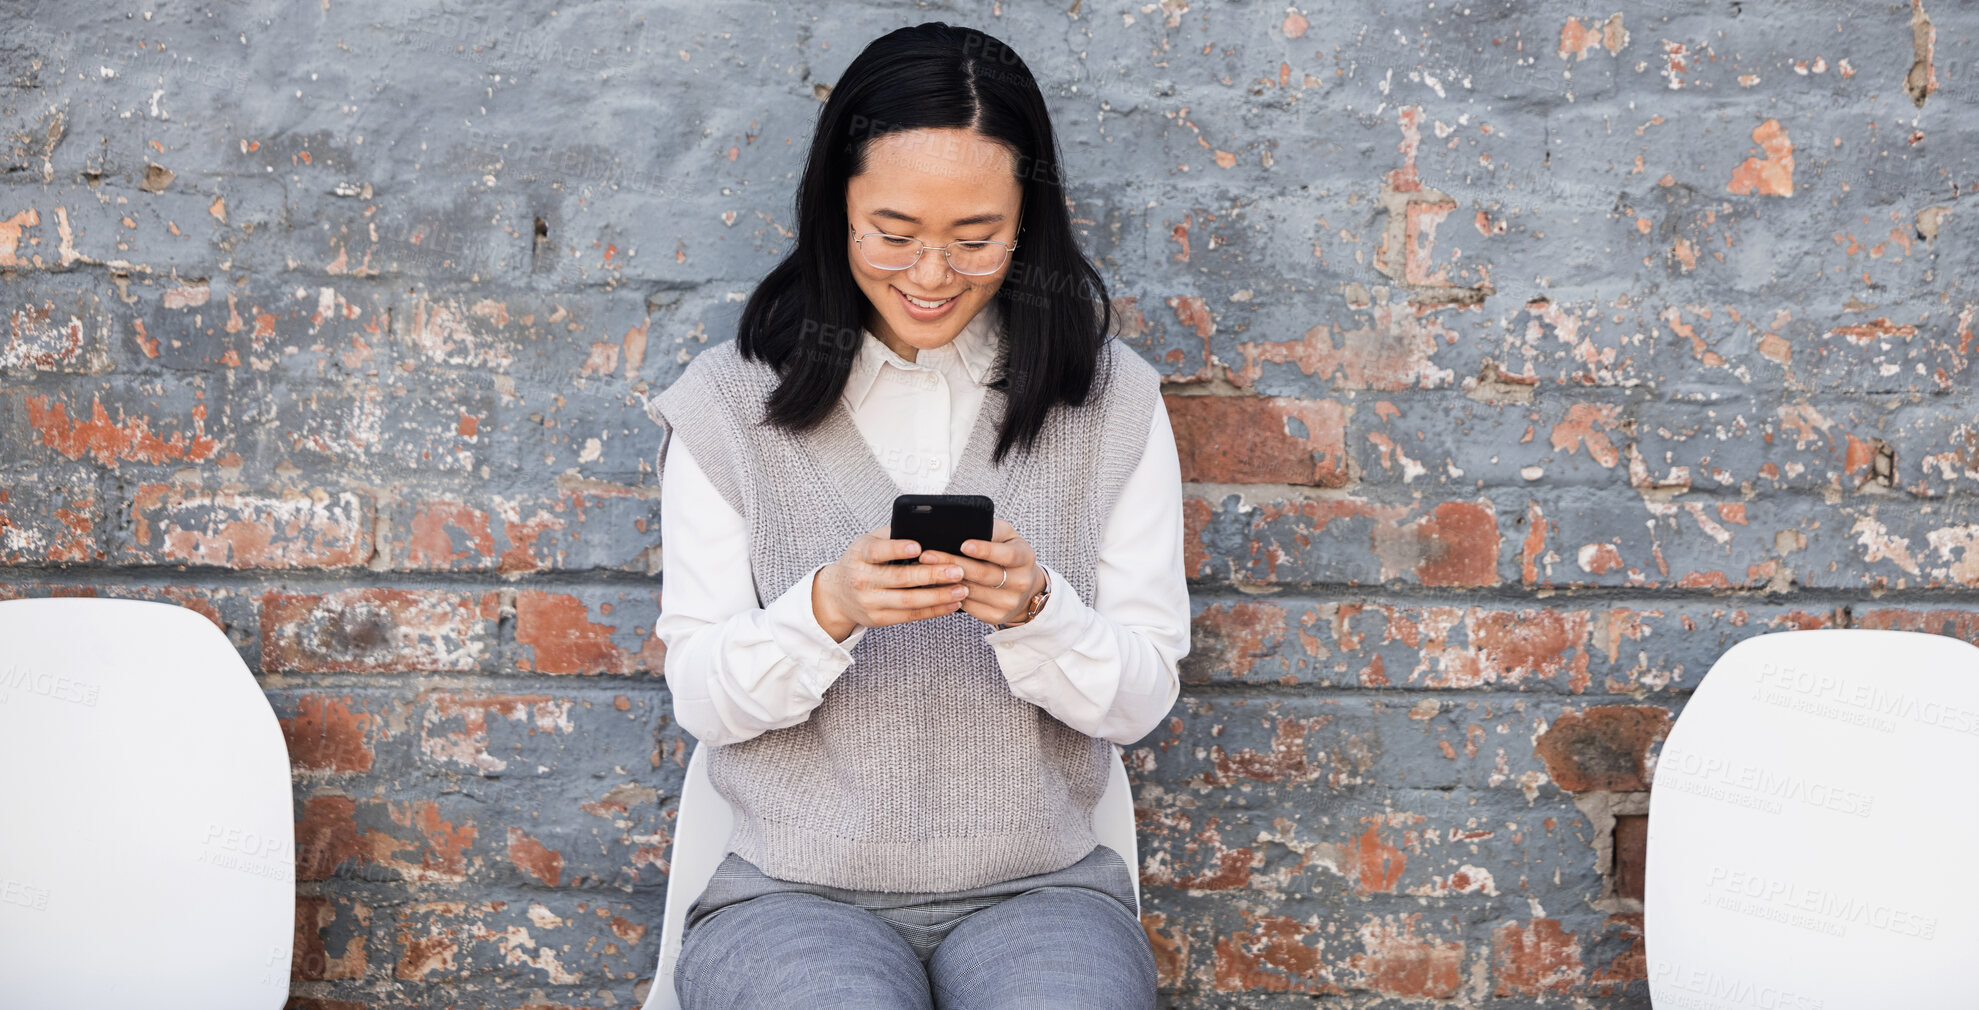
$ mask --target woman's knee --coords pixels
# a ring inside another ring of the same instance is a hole
[[[971,915],[943,940],[928,962],[928,974],[936,1005],[947,1010],[1003,1010],[1016,1007],[1063,1006],[1149,1010],[1156,1006],[1157,973],[1152,950],[1138,920],[1114,899],[1090,889],[1052,887],[1025,892]]]
[[[932,1008],[925,970],[910,946],[890,927],[867,910],[808,893],[788,892],[761,896],[719,909],[685,935],[673,978],[684,1010],[737,1010],[741,1008],[826,1007]]]

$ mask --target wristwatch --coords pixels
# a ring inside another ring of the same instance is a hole
[[[1035,617],[1043,608],[1049,595],[1050,589],[1050,580],[1047,572],[1042,588],[1032,596],[1028,603],[1024,616],[1015,622],[994,625],[996,630],[1003,630],[1023,625]]]

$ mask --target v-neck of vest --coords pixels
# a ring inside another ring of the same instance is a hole
[[[879,460],[859,430],[844,399],[840,398],[815,434],[814,447],[829,478],[861,524],[861,533],[891,520],[893,497],[911,492],[899,485]],[[1005,409],[1006,393],[987,386],[968,440],[942,493],[995,495],[998,487],[989,459]]]

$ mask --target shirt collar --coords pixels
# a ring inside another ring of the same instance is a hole
[[[970,379],[979,384],[984,383],[997,354],[1000,333],[999,310],[995,301],[991,299],[945,348],[953,348]],[[933,368],[923,356],[931,353],[925,350],[917,352],[917,361],[909,362],[868,330],[861,328],[861,343],[842,394],[850,407],[856,409],[868,393],[883,367],[888,365],[905,370]]]

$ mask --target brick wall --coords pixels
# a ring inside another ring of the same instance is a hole
[[[866,40],[932,16],[979,25],[1013,43],[1043,79],[1067,155],[1074,215],[1117,295],[1126,338],[1164,373],[1185,474],[1195,642],[1173,719],[1127,752],[1140,808],[1144,918],[1174,1007],[1371,1006],[1424,997],[1462,1006],[1647,1006],[1639,894],[1645,803],[1660,739],[1713,658],[1741,637],[1789,628],[1891,627],[1979,639],[1979,405],[1971,212],[1979,10],[1944,0],[1747,2],[1238,5],[1215,3],[976,5],[954,14],[849,4],[537,5],[223,0],[132,9],[91,0],[0,13],[5,161],[0,177],[0,596],[84,594],[170,600],[209,615],[257,670],[290,738],[297,824],[296,1007],[630,1006],[651,981],[677,792],[691,738],[675,727],[652,627],[663,587],[652,439],[640,401],[733,327],[748,288],[789,246],[791,189],[820,97]]]

